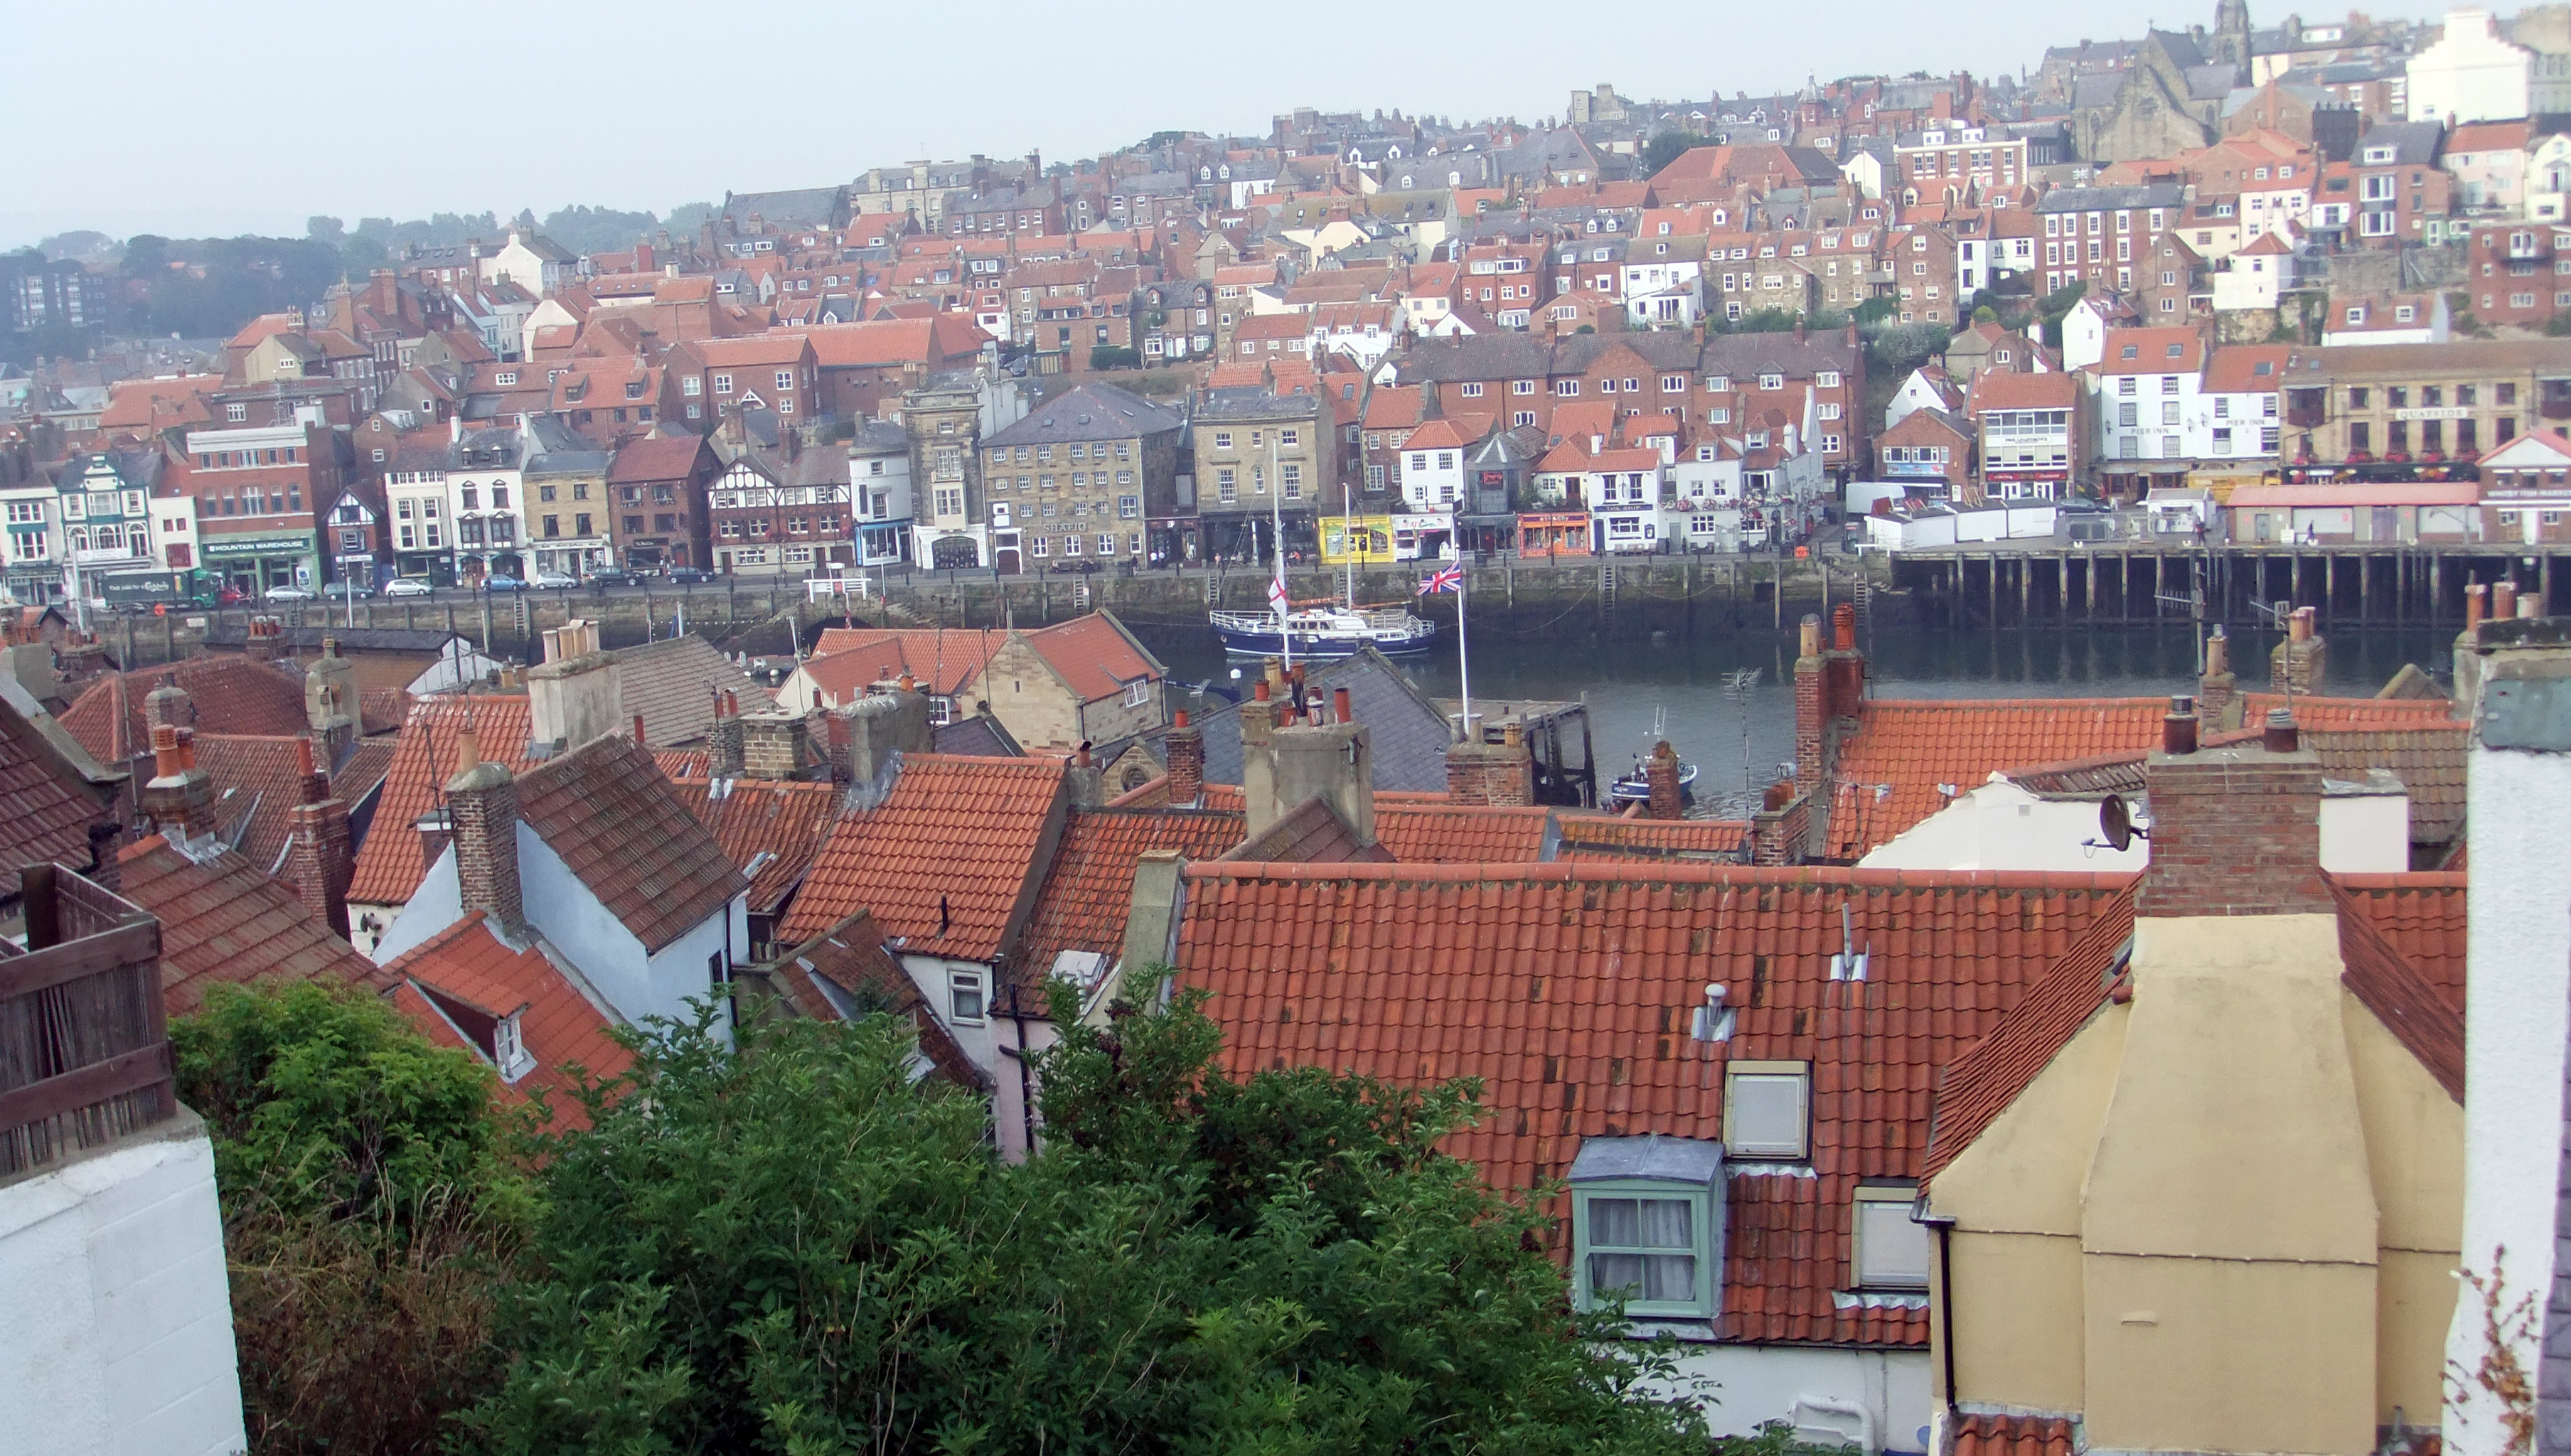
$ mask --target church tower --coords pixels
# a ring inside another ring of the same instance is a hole
[[[2232,65],[2243,70],[2243,83],[2248,83],[2247,73],[2252,61],[2252,26],[2247,0],[2219,0],[2214,34],[2208,37],[2206,48],[2209,62]]]

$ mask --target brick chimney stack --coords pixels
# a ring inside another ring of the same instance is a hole
[[[1194,726],[1187,710],[1177,710],[1165,740],[1164,748],[1168,763],[1167,793],[1170,804],[1177,807],[1195,806],[1203,799],[1204,787],[1205,749],[1201,729]]]
[[[1532,801],[1532,765],[1525,748],[1522,724],[1512,721],[1503,725],[1503,738],[1498,744],[1476,739],[1451,743],[1447,751],[1448,801],[1456,803],[1523,807]]]
[[[274,662],[283,652],[280,623],[274,617],[257,616],[250,619],[244,655],[252,661]]]
[[[745,762],[744,726],[739,714],[737,695],[730,691],[716,691],[714,704],[715,718],[710,736],[711,753],[710,776],[717,780],[734,779],[743,776]]]
[[[2289,637],[2272,651],[2272,676],[2271,691],[2282,696],[2314,696],[2318,693],[2325,675],[2326,642],[2316,631],[2316,608],[2303,607],[2294,612],[2289,623]]]
[[[210,774],[196,764],[192,728],[164,724],[152,728],[154,771],[139,793],[139,808],[174,844],[212,834],[216,826],[213,808],[216,793]]]
[[[327,773],[317,768],[310,738],[297,739],[298,770],[301,776],[299,802],[289,811],[291,877],[308,915],[344,940],[350,935],[346,896],[353,872],[350,825],[346,805],[331,791]]]
[[[1065,785],[1071,807],[1079,809],[1095,809],[1103,806],[1106,798],[1103,772],[1094,760],[1092,744],[1084,739],[1066,762]]]
[[[1648,795],[1646,816],[1653,819],[1672,820],[1681,818],[1683,813],[1680,779],[1681,765],[1676,751],[1665,739],[1657,743],[1645,767]]]
[[[2152,850],[2138,894],[2137,913],[2149,917],[2334,914],[2334,903],[2319,866],[2318,821],[2323,776],[2316,754],[2299,746],[2290,715],[2281,710],[2270,721],[2263,741],[2186,752],[2154,751],[2146,764]]]
[[[358,687],[353,664],[338,654],[336,639],[325,637],[321,655],[305,667],[304,688],[308,731],[322,743],[321,760],[325,769],[339,763],[358,735]]]
[[[2228,639],[2221,624],[2216,623],[2205,645],[2205,668],[2200,680],[2197,698],[2197,717],[2206,728],[2218,731],[2238,727],[2240,714],[2236,677],[2230,669]]]
[[[496,933],[512,944],[522,943],[527,930],[519,873],[516,832],[519,815],[514,779],[505,764],[481,758],[477,731],[469,725],[458,733],[458,770],[444,783],[456,862],[460,903],[465,912],[480,910],[488,916]]]
[[[1376,843],[1373,766],[1369,731],[1363,724],[1325,721],[1327,713],[1316,710],[1308,718],[1275,728],[1266,745],[1253,749],[1245,738],[1245,791],[1248,804],[1248,830],[1254,837],[1311,797],[1321,797],[1361,846]]]
[[[1824,683],[1821,624],[1816,616],[1805,616],[1800,625],[1800,652],[1795,669],[1796,782],[1799,789],[1809,794],[1820,787],[1825,769],[1823,748],[1828,717],[1828,701]]]

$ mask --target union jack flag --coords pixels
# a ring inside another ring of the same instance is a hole
[[[1420,579],[1417,595],[1424,596],[1445,593],[1458,593],[1462,592],[1463,570],[1460,565],[1442,567],[1430,575]]]

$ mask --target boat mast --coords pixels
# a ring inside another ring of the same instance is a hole
[[[1355,558],[1350,535],[1354,528],[1350,482],[1343,477],[1343,527],[1342,536],[1344,579],[1343,602],[1351,611],[1356,610],[1353,595],[1353,573]]]
[[[1281,660],[1286,671],[1291,671],[1291,603],[1287,591],[1282,532],[1282,484],[1278,478],[1278,431],[1270,429],[1268,483],[1272,506],[1272,549],[1275,567],[1275,601],[1280,620]]]

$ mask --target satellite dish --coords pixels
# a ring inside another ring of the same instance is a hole
[[[2129,807],[2120,795],[2109,794],[2100,803],[2100,825],[2102,836],[2109,846],[2120,852],[2127,850],[2137,837],[2148,838],[2148,832],[2135,828]]]

